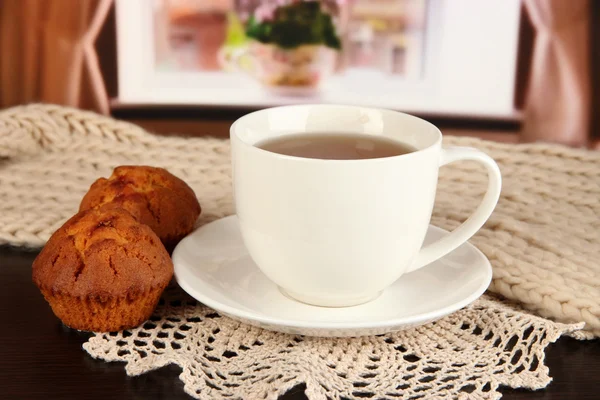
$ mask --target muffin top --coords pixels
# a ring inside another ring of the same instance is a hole
[[[67,221],[63,226],[54,233],[33,263],[32,272],[33,281],[40,289],[48,291],[55,295],[66,295],[92,298],[104,301],[118,297],[133,297],[158,287],[165,287],[171,279],[173,272],[173,264],[167,252],[157,236],[149,227],[139,223],[129,212],[121,209],[101,207],[80,212]]]
[[[192,230],[195,222],[201,211],[198,201],[192,189],[182,180],[173,175],[164,169],[146,166],[121,166],[116,168],[108,179],[101,178],[94,182],[82,200],[80,207],[80,211],[105,205],[109,205],[122,208],[128,211],[140,222],[149,226],[165,244],[178,240]]]

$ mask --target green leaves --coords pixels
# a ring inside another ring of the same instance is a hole
[[[271,34],[272,27],[272,23],[264,21],[265,22],[258,22],[254,16],[251,16],[247,23],[246,29],[246,33],[247,37],[252,38],[259,41],[263,43],[269,43],[269,39]]]
[[[323,32],[324,44],[329,47],[337,49],[341,49],[341,41],[337,34],[333,21],[331,16],[327,14],[323,14]]]
[[[259,22],[253,15],[247,23],[246,30],[247,36],[261,42],[274,44],[286,49],[294,48],[303,45],[312,44],[316,45],[321,44],[336,49],[341,49],[341,42],[337,34],[331,15],[323,11],[319,1],[305,1],[279,7],[275,10],[273,19]]]

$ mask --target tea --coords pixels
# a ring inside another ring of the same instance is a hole
[[[310,133],[294,134],[276,137],[259,142],[256,147],[272,152],[284,155],[306,158],[335,160],[373,159],[397,156],[417,151],[414,147],[386,137],[363,134]]]

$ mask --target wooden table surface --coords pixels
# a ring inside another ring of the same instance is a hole
[[[122,363],[106,363],[92,358],[80,347],[86,336],[66,328],[55,318],[46,302],[31,281],[31,264],[37,254],[0,246],[0,320],[2,324],[0,331],[0,399],[105,399],[109,398],[130,399],[191,399],[183,390],[183,385],[178,376],[181,370],[176,366],[170,366],[136,377],[127,377]],[[533,392],[525,390],[502,389],[503,399],[509,400],[562,399],[598,399],[597,376],[600,369],[600,340],[581,342],[568,338],[562,338],[547,350],[547,363],[554,381],[544,390]],[[301,385],[286,393],[281,399],[290,400],[306,399]]]

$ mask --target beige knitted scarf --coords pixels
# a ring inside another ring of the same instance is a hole
[[[379,337],[348,339],[301,338],[264,331],[224,318],[192,300],[175,287],[170,289],[152,321],[134,330],[111,334],[98,334],[83,346],[90,354],[101,359],[127,361],[127,373],[138,374],[174,362],[182,367],[186,391],[197,398],[274,398],[299,382],[307,383],[307,395],[312,398],[372,396],[400,396],[498,398],[497,386],[541,388],[550,382],[543,361],[543,348],[565,332],[581,339],[600,336],[600,153],[544,144],[512,145],[487,142],[472,138],[445,137],[444,144],[477,147],[492,156],[500,165],[504,181],[503,192],[495,213],[471,242],[485,253],[495,269],[489,291],[516,302],[509,306],[487,295],[470,307],[429,325]],[[138,127],[92,113],[52,105],[30,105],[0,111],[0,244],[39,248],[60,225],[76,211],[81,198],[95,178],[109,175],[115,166],[123,164],[144,164],[164,167],[190,184],[204,208],[199,225],[233,213],[228,141],[211,138],[162,137],[150,134]],[[476,163],[455,163],[441,169],[433,224],[449,230],[459,225],[475,208],[485,190],[486,174]],[[551,320],[539,318],[517,307],[517,303],[534,313]]]

